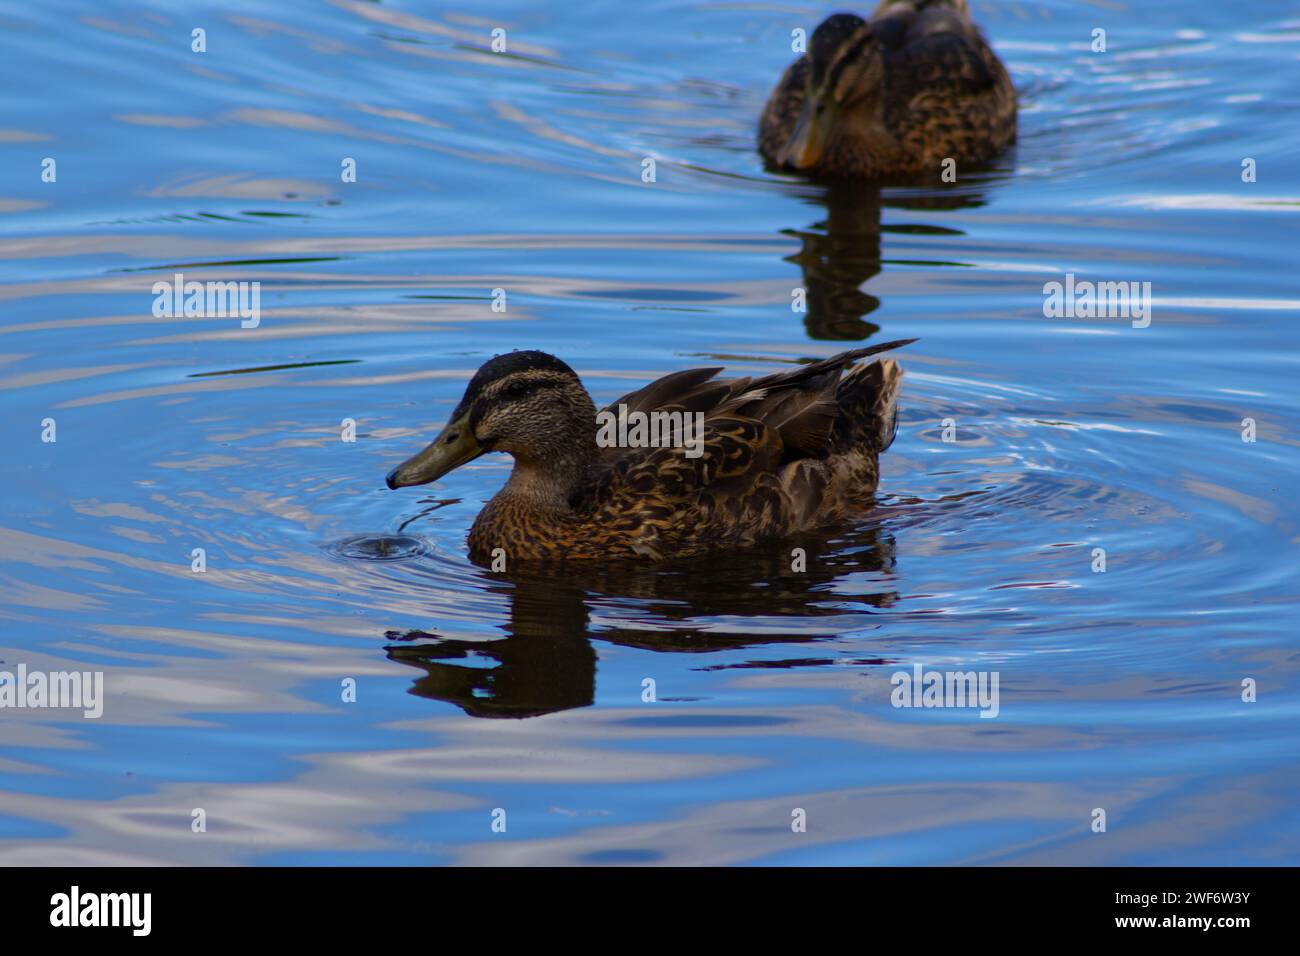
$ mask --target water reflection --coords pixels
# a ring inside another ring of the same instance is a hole
[[[813,339],[833,341],[862,341],[877,333],[881,327],[864,319],[882,305],[879,298],[862,290],[862,285],[881,271],[881,234],[887,232],[962,235],[959,231],[935,226],[909,225],[882,227],[882,207],[922,210],[954,210],[984,205],[984,193],[970,189],[940,188],[884,195],[879,184],[859,182],[836,182],[826,185],[820,200],[826,207],[826,218],[802,229],[790,229],[782,231],[801,240],[800,252],[786,259],[800,266],[807,298],[804,319],[808,335]]]
[[[854,573],[870,572],[868,591],[857,581],[851,600],[875,608],[891,608],[899,597],[892,587],[896,550],[893,536],[879,528],[863,528],[846,535],[794,539],[779,547],[663,567],[627,564],[494,574],[486,586],[509,603],[510,617],[505,638],[483,641],[444,638],[424,630],[386,631],[388,659],[424,670],[410,690],[417,696],[454,703],[471,716],[525,718],[590,705],[595,700],[597,656],[593,640],[653,651],[705,653],[776,642],[803,643],[835,637],[848,628],[845,611],[835,606],[835,583]],[[608,606],[617,625],[591,625]],[[825,627],[810,626],[810,619],[824,619]],[[737,631],[728,621],[743,622]]]

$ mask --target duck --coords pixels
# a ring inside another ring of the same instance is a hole
[[[1007,71],[971,19],[966,0],[883,0],[868,20],[848,12],[831,15],[815,29],[806,52],[789,66],[769,98],[758,126],[759,151],[771,169],[829,178],[880,179],[946,172],[945,159],[960,165],[988,161],[1017,139],[1017,96]]]
[[[878,457],[895,439],[902,369],[893,359],[859,360],[915,342],[907,339],[847,351],[761,377],[718,378],[722,366],[675,371],[619,398],[599,412],[578,375],[561,359],[540,350],[514,351],[493,357],[474,373],[448,422],[431,444],[386,474],[389,490],[427,484],[489,452],[505,452],[515,460],[507,482],[476,516],[467,541],[471,561],[503,570],[524,563],[604,560],[667,561],[749,546],[836,523],[871,505],[879,480]]]

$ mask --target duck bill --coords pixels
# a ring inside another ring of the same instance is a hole
[[[805,101],[793,133],[778,158],[779,165],[790,168],[806,169],[814,165],[821,159],[828,141],[832,124],[833,110],[829,104],[818,114],[819,101],[810,97]]]
[[[477,441],[470,426],[468,415],[464,415],[447,425],[435,440],[422,451],[392,470],[385,479],[389,489],[426,484],[438,479],[458,467],[481,456],[485,451]]]

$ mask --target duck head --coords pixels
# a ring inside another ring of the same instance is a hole
[[[477,371],[441,433],[423,450],[389,472],[385,481],[390,489],[429,483],[486,453],[498,450],[514,456],[518,473],[560,474],[568,463],[585,458],[594,447],[595,407],[575,372],[562,361],[542,351],[516,351],[492,358]]]
[[[885,70],[883,49],[872,25],[853,14],[835,14],[828,18],[814,31],[807,54],[809,62],[801,111],[792,134],[778,157],[778,164],[789,168],[806,169],[816,166],[836,138],[857,127],[867,127],[878,113]]]

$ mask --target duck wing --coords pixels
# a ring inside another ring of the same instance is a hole
[[[720,473],[727,475],[741,473],[758,461],[747,452],[761,445],[776,455],[771,461],[760,455],[767,468],[803,458],[820,459],[852,449],[879,452],[892,440],[892,418],[885,436],[881,421],[894,402],[886,366],[854,364],[864,357],[903,347],[916,339],[905,339],[842,352],[830,357],[761,377],[715,378],[721,368],[689,369],[667,375],[611,403],[602,412],[623,413],[681,412],[704,415],[703,454],[687,461],[700,462],[711,457],[711,441],[720,444],[730,464]],[[664,468],[671,457],[684,458],[680,430],[673,432],[676,448],[603,448],[606,463],[620,462],[624,471],[637,461],[651,461]],[[707,469],[694,469],[695,478],[707,484],[718,476]],[[742,460],[751,462],[736,472]]]
[[[965,9],[949,0],[905,1],[883,6],[871,21],[872,30],[885,48],[889,66],[889,85],[919,95],[936,95],[948,97],[972,96],[987,92],[996,85],[1004,71],[993,52]]]

